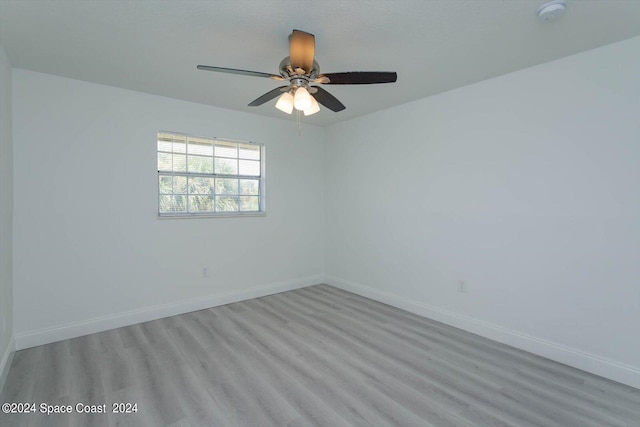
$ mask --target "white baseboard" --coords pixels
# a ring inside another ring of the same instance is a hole
[[[0,361],[0,393],[1,393],[6,380],[7,375],[12,362],[15,351],[15,344],[13,336],[12,336],[9,341],[8,345]]]
[[[640,367],[633,367],[576,349],[473,318],[421,302],[415,301],[332,276],[325,276],[325,283],[338,288],[429,318],[534,354],[640,389]]]
[[[324,276],[317,275],[281,282],[267,284],[237,291],[233,291],[175,302],[112,315],[89,319],[83,321],[58,325],[48,328],[15,334],[15,347],[19,350],[103,331],[189,312],[236,302],[282,292],[321,283]]]

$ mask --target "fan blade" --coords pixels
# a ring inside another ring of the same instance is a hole
[[[341,73],[336,73],[322,74],[319,78],[324,77],[328,78],[329,82],[324,84],[368,84],[391,83],[396,82],[397,78],[397,72],[343,72]]]
[[[271,78],[275,80],[285,80],[280,76],[267,73],[252,71],[236,69],[219,67],[200,65],[196,68],[200,70],[220,72],[234,74],[261,77]]]
[[[314,86],[313,88],[317,89],[316,93],[312,95],[318,102],[333,111],[336,112],[344,110],[346,107],[336,98],[327,91],[320,87]]]
[[[281,86],[268,92],[264,94],[247,105],[250,106],[257,106],[261,105],[283,93],[283,89],[287,88],[288,90],[289,86]]]
[[[312,71],[315,52],[315,36],[312,34],[297,30],[293,30],[293,31],[289,38],[290,44],[290,62],[294,72],[297,69],[304,69],[304,74],[308,74]]]

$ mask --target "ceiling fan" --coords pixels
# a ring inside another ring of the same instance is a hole
[[[279,81],[288,81],[287,85],[281,86],[266,93],[251,102],[248,106],[259,106],[281,95],[275,107],[286,113],[291,114],[294,108],[305,113],[305,117],[319,111],[319,103],[335,112],[341,111],[346,108],[340,101],[320,86],[310,86],[310,84],[334,84],[339,85],[393,83],[397,81],[397,72],[348,72],[321,74],[318,63],[314,60],[315,52],[315,38],[313,34],[298,30],[294,30],[289,37],[289,56],[284,58],[279,65],[279,75],[253,71],[202,65],[198,65],[196,69],[259,77],[264,77]]]

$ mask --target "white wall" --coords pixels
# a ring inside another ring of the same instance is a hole
[[[11,66],[3,48],[0,45],[0,390],[1,390],[14,346],[13,339],[12,252],[13,232],[12,228],[13,208],[13,166],[12,143],[12,71]]]
[[[15,176],[14,258],[15,328],[18,349],[86,333],[320,282],[323,274],[323,128],[304,126],[300,137],[294,121],[283,121],[17,69],[13,73],[14,93],[13,115]],[[189,219],[157,219],[156,133],[159,129],[198,135],[224,137],[265,143],[267,213],[266,217]],[[201,268],[208,267],[210,279],[201,278]]]
[[[328,282],[617,380],[640,387],[640,78],[640,38],[636,38],[503,76],[329,127],[326,142],[326,271]],[[457,282],[464,280],[469,292],[458,293]]]

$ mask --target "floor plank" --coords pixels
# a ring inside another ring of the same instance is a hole
[[[159,426],[182,427],[217,426],[485,426],[640,427],[640,390],[629,387],[324,284],[289,292],[175,316],[20,351],[15,354],[0,401],[58,405],[82,403],[107,406],[108,414],[0,414],[1,426]],[[111,414],[113,402],[137,403],[137,413]]]

